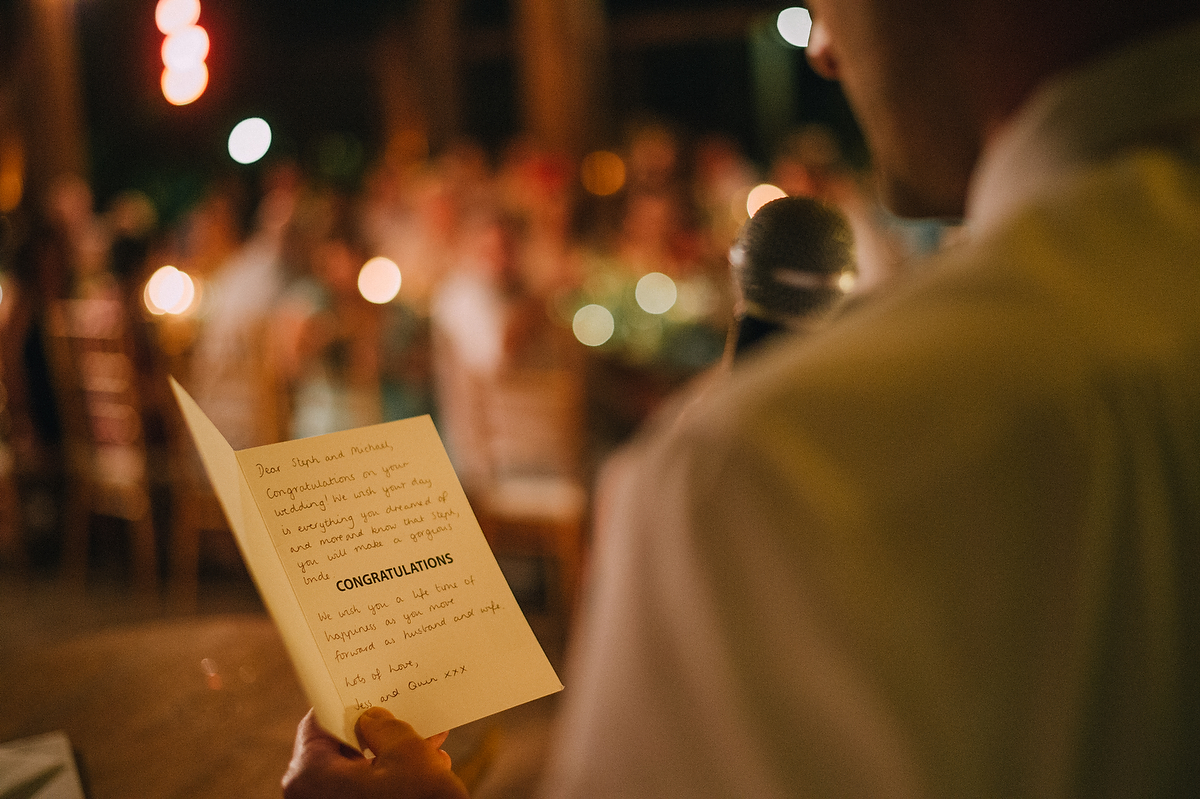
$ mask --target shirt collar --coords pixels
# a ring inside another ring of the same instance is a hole
[[[1126,146],[1156,137],[1200,129],[1200,23],[1134,45],[1092,65],[1059,75],[1042,86],[986,148],[972,179],[967,202],[967,227],[976,233],[995,226],[1026,202],[1049,191],[1070,174]]]

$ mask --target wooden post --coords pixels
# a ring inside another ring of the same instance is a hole
[[[526,131],[545,147],[571,155],[579,155],[600,142],[608,132],[609,118],[607,98],[606,29],[602,2],[598,0],[516,0],[515,4],[521,97]]]
[[[58,179],[67,177],[88,178],[88,163],[75,17],[75,0],[26,0],[27,46],[24,63],[22,108],[26,121],[25,141],[27,152],[27,186],[30,194],[39,196]]]
[[[459,43],[460,37],[459,0],[421,0],[417,7],[415,53],[425,91],[429,143],[434,150],[445,144],[461,132]]]

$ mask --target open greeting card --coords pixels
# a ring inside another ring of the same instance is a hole
[[[560,683],[515,600],[487,544],[430,418],[423,416],[326,435],[235,451],[186,392],[172,379],[172,387],[252,577],[281,634],[302,685],[323,727],[355,746],[354,723],[365,708],[382,705],[427,737],[562,689]]]

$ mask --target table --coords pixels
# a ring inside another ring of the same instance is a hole
[[[289,758],[296,725],[308,706],[277,631],[266,615],[252,613],[161,619],[101,630],[33,648],[0,651],[0,741],[56,730],[64,731],[75,746],[91,799],[126,799],[130,797],[178,797],[182,799],[279,797],[279,781]]]

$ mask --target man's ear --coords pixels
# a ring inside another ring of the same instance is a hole
[[[839,79],[837,60],[833,52],[831,40],[827,29],[818,18],[813,21],[806,53],[807,60],[815,72],[823,78],[833,81]]]

